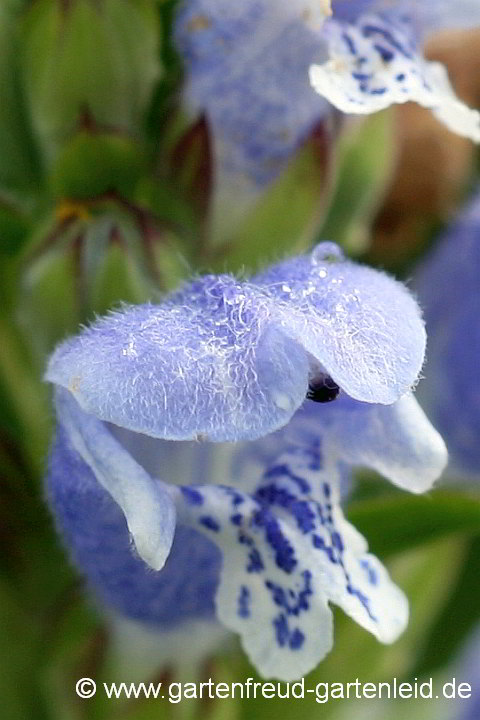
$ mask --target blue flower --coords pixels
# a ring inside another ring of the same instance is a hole
[[[480,7],[476,0],[464,0],[457,9],[457,4],[440,0],[420,4],[412,0],[393,2],[383,0],[355,3],[351,0],[338,0],[333,5],[340,14],[347,12],[348,21],[328,20],[323,27],[323,35],[327,43],[329,59],[325,63],[311,65],[310,78],[313,87],[336,107],[346,113],[366,114],[383,109],[395,103],[415,102],[429,109],[452,131],[480,143],[480,113],[469,108],[457,98],[449,82],[446,70],[440,63],[428,62],[422,56],[420,41],[427,32],[441,28],[468,27],[480,24]],[[352,13],[347,4],[358,6],[359,13]]]
[[[329,4],[313,0],[296,0],[282,3],[271,0],[244,0],[232,7],[232,3],[224,0],[195,0],[180,4],[174,29],[176,44],[186,65],[185,105],[190,114],[205,114],[211,135],[214,173],[213,216],[234,212],[239,218],[257,198],[259,193],[284,169],[293,152],[328,112],[328,103],[312,91],[308,76],[308,65],[325,57],[323,43],[319,41],[320,28]]]
[[[246,0],[233,6],[225,0],[190,0],[181,4],[175,21],[175,40],[186,66],[185,104],[190,113],[205,113],[212,135],[215,177],[214,203],[219,207],[233,198],[238,213],[258,197],[258,193],[284,169],[293,152],[331,112],[330,103],[346,113],[370,113],[391,105],[412,100],[432,109],[438,118],[454,131],[480,141],[480,115],[456,99],[442,64],[425,62],[421,52],[421,43],[425,32],[444,27],[466,27],[480,24],[480,4],[474,0],[453,3],[449,0],[433,0],[421,3],[410,0],[336,0],[332,2],[315,0]]]
[[[157,631],[180,628],[192,620],[213,621],[216,616],[225,627],[240,634],[246,652],[261,674],[291,680],[311,670],[332,647],[332,601],[383,642],[391,642],[404,630],[408,614],[407,601],[378,560],[368,553],[366,542],[344,518],[340,503],[342,481],[357,464],[373,468],[404,488],[417,493],[429,489],[447,461],[444,445],[411,394],[423,361],[425,333],[417,304],[403,286],[380,272],[346,261],[336,246],[324,242],[307,255],[279,263],[247,282],[227,275],[198,277],[166,298],[162,304],[127,307],[99,320],[57,348],[50,360],[46,378],[55,385],[57,432],[50,458],[48,494],[58,522],[74,557],[103,603]]]
[[[425,314],[429,337],[428,362],[425,381],[421,383],[420,398],[423,405],[444,436],[449,450],[451,475],[471,477],[480,475],[480,448],[479,444],[480,414],[480,383],[478,369],[478,359],[480,355],[480,286],[479,282],[480,246],[478,239],[480,232],[480,193],[478,189],[469,205],[451,225],[417,273],[416,286]]]

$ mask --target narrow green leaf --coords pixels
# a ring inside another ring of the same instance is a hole
[[[419,496],[403,494],[393,494],[370,500],[354,502],[349,505],[347,514],[350,521],[368,540],[371,551],[383,557],[409,549],[454,533],[480,533],[480,496],[474,492],[447,490],[434,490],[430,495]]]
[[[453,592],[438,618],[414,670],[413,674],[424,675],[430,675],[449,661],[457,652],[468,636],[478,624],[480,619],[480,535],[471,542],[461,567],[460,574]]]
[[[31,186],[38,181],[38,172],[39,168],[27,118],[24,112],[19,73],[19,40],[14,8],[4,1],[0,6],[0,82],[1,92],[0,115],[0,155],[2,159],[0,165],[0,189],[5,190],[13,190],[24,189]]]

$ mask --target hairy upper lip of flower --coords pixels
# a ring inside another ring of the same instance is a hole
[[[344,260],[331,262],[331,245],[319,245],[312,255],[286,261],[244,284],[228,276],[209,276],[193,281],[168,297],[162,305],[134,307],[101,319],[77,338],[61,344],[50,360],[46,379],[71,391],[84,411],[132,430],[167,439],[194,439],[200,434],[213,441],[253,439],[284,425],[305,399],[312,362],[326,372],[347,395],[364,402],[392,403],[415,383],[423,361],[425,334],[418,307],[405,289],[385,275]]]
[[[160,304],[126,308],[101,320],[58,347],[50,361],[46,378],[55,384],[59,435],[51,463],[53,484],[63,483],[54,457],[75,456],[122,510],[139,556],[157,571],[169,556],[177,521],[204,534],[219,546],[226,559],[217,594],[217,615],[226,626],[240,633],[247,652],[264,675],[290,679],[311,669],[330,648],[332,618],[327,601],[336,602],[385,643],[393,640],[407,623],[407,603],[377,560],[366,553],[366,545],[344,519],[338,502],[341,466],[364,464],[382,472],[403,487],[419,492],[430,486],[445,464],[444,446],[409,392],[423,362],[425,335],[418,307],[406,289],[385,275],[345,260],[337,247],[328,243],[319,245],[310,255],[286,260],[245,283],[228,276],[205,276],[182,287]],[[219,446],[226,441],[245,441],[245,447],[264,452],[252,476],[237,488],[229,476],[211,476],[209,485],[198,485],[199,476],[186,477],[180,488],[168,485],[169,477],[157,477],[108,428],[108,422],[135,434],[131,442],[145,435],[166,441],[191,440],[201,434]],[[340,386],[343,391],[333,403],[304,403],[310,384],[323,373],[332,378],[331,391]],[[105,567],[101,576],[111,594],[118,585]],[[95,564],[95,558],[81,542],[78,551],[88,566]],[[60,501],[56,505],[68,528],[72,513]],[[77,529],[69,534],[74,545]]]

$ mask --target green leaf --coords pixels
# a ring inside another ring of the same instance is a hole
[[[22,720],[32,717],[44,720],[45,716],[42,699],[39,695],[36,675],[32,673],[32,656],[35,650],[36,642],[36,632],[19,605],[18,599],[12,592],[8,585],[0,577],[0,666],[2,670],[0,674],[0,693],[2,700],[2,717],[12,720]],[[34,701],[37,694],[37,702]]]
[[[480,537],[475,537],[469,546],[463,562],[460,568],[459,576],[454,589],[442,611],[438,617],[414,669],[412,674],[425,675],[430,675],[447,663],[457,652],[468,636],[478,625],[480,618]]]
[[[24,111],[20,85],[19,68],[19,47],[18,28],[16,24],[14,11],[4,1],[0,6],[0,83],[1,91],[0,114],[0,188],[10,190],[24,189],[32,186],[34,182],[38,182],[38,164],[27,119]]]
[[[55,244],[45,247],[43,252],[32,252],[33,247],[40,245],[38,239],[48,239],[50,235],[43,232],[50,225],[37,225],[37,229],[26,249],[26,258],[19,268],[21,275],[17,306],[17,313],[20,320],[22,329],[29,344],[43,364],[47,355],[58,341],[75,331],[78,325],[83,319],[78,294],[79,243],[81,224],[77,222],[68,226],[63,232],[59,231]]]
[[[88,314],[92,317],[94,313],[104,314],[119,302],[140,303],[151,299],[154,292],[153,278],[149,274],[142,256],[141,240],[137,232],[125,225],[115,230],[111,219],[103,218],[89,228],[85,238],[85,254],[90,257],[84,270],[87,287],[86,305]],[[134,241],[129,245],[124,233],[135,235]],[[115,241],[111,242],[111,232],[115,233]]]
[[[480,533],[480,497],[474,492],[447,490],[434,490],[430,495],[419,496],[395,493],[370,500],[354,502],[347,507],[348,520],[368,539],[370,550],[375,554],[385,557],[455,533]]]
[[[191,203],[185,197],[179,188],[173,187],[171,182],[166,182],[165,179],[159,181],[149,176],[142,178],[137,188],[136,199],[138,204],[143,207],[147,207],[157,220],[159,224],[166,223],[170,227],[175,228],[185,243],[184,253],[188,256],[193,254],[198,236],[198,219]]]
[[[94,714],[95,707],[94,700],[87,699],[80,701],[75,691],[76,682],[82,677],[90,677],[98,680],[98,668],[103,661],[105,636],[98,619],[88,607],[89,603],[77,597],[72,598],[58,619],[51,633],[49,645],[45,647],[43,660],[39,665],[39,683],[45,696],[52,720],[103,720],[106,714],[98,715]],[[103,695],[100,688],[97,695]]]
[[[50,430],[50,414],[48,410],[48,394],[46,386],[41,380],[41,375],[39,369],[34,362],[30,351],[16,325],[9,317],[0,314],[0,381],[8,395],[8,401],[10,409],[14,414],[20,428],[23,441],[22,446],[26,459],[35,476],[41,475],[44,466],[44,462]]]
[[[31,229],[31,223],[25,214],[8,204],[0,203],[0,254],[10,256],[16,255],[22,248]]]

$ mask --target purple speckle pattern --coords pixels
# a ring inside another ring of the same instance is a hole
[[[375,468],[400,485],[416,492],[429,488],[445,464],[444,446],[408,390],[415,381],[423,360],[425,333],[419,309],[408,290],[385,274],[348,262],[335,244],[322,243],[308,255],[283,261],[247,282],[226,275],[197,277],[157,305],[128,306],[99,320],[59,346],[50,360],[46,378],[56,385],[57,437],[51,452],[47,484],[49,501],[71,554],[99,600],[124,615],[161,628],[178,625],[190,619],[216,617],[229,629],[238,633],[251,660],[263,676],[292,680],[311,671],[332,647],[333,621],[329,603],[335,603],[383,642],[391,642],[404,630],[408,612],[405,598],[377,559],[368,554],[366,542],[342,516],[340,490],[353,465]],[[310,377],[327,372],[339,386],[339,397],[326,405],[306,400]]]
[[[325,23],[324,34],[329,50],[329,59],[321,64],[313,64],[310,69],[310,78],[313,88],[336,107],[346,113],[363,114],[375,112],[396,103],[412,101],[432,110],[436,117],[454,132],[480,143],[480,114],[467,106],[457,98],[450,84],[446,70],[442,64],[425,61],[418,43],[419,24],[412,21],[416,14],[412,8],[410,14],[402,15],[395,6],[393,11],[374,14],[366,13],[351,23],[330,20]]]
[[[328,468],[312,460],[316,453],[293,448],[284,451],[265,472],[251,495],[242,495],[241,512],[234,512],[235,506],[230,488],[221,486],[198,486],[194,489],[204,498],[201,508],[185,501],[185,495],[179,490],[177,510],[181,522],[209,534],[204,522],[204,508],[210,508],[222,529],[214,538],[223,554],[223,568],[216,600],[218,614],[223,623],[240,634],[246,652],[262,674],[287,679],[311,670],[330,648],[332,622],[328,602],[334,602],[384,642],[390,642],[404,629],[408,613],[406,599],[391,582],[385,570],[376,558],[368,554],[366,544],[344,519],[339,503],[339,470],[330,462]]]

